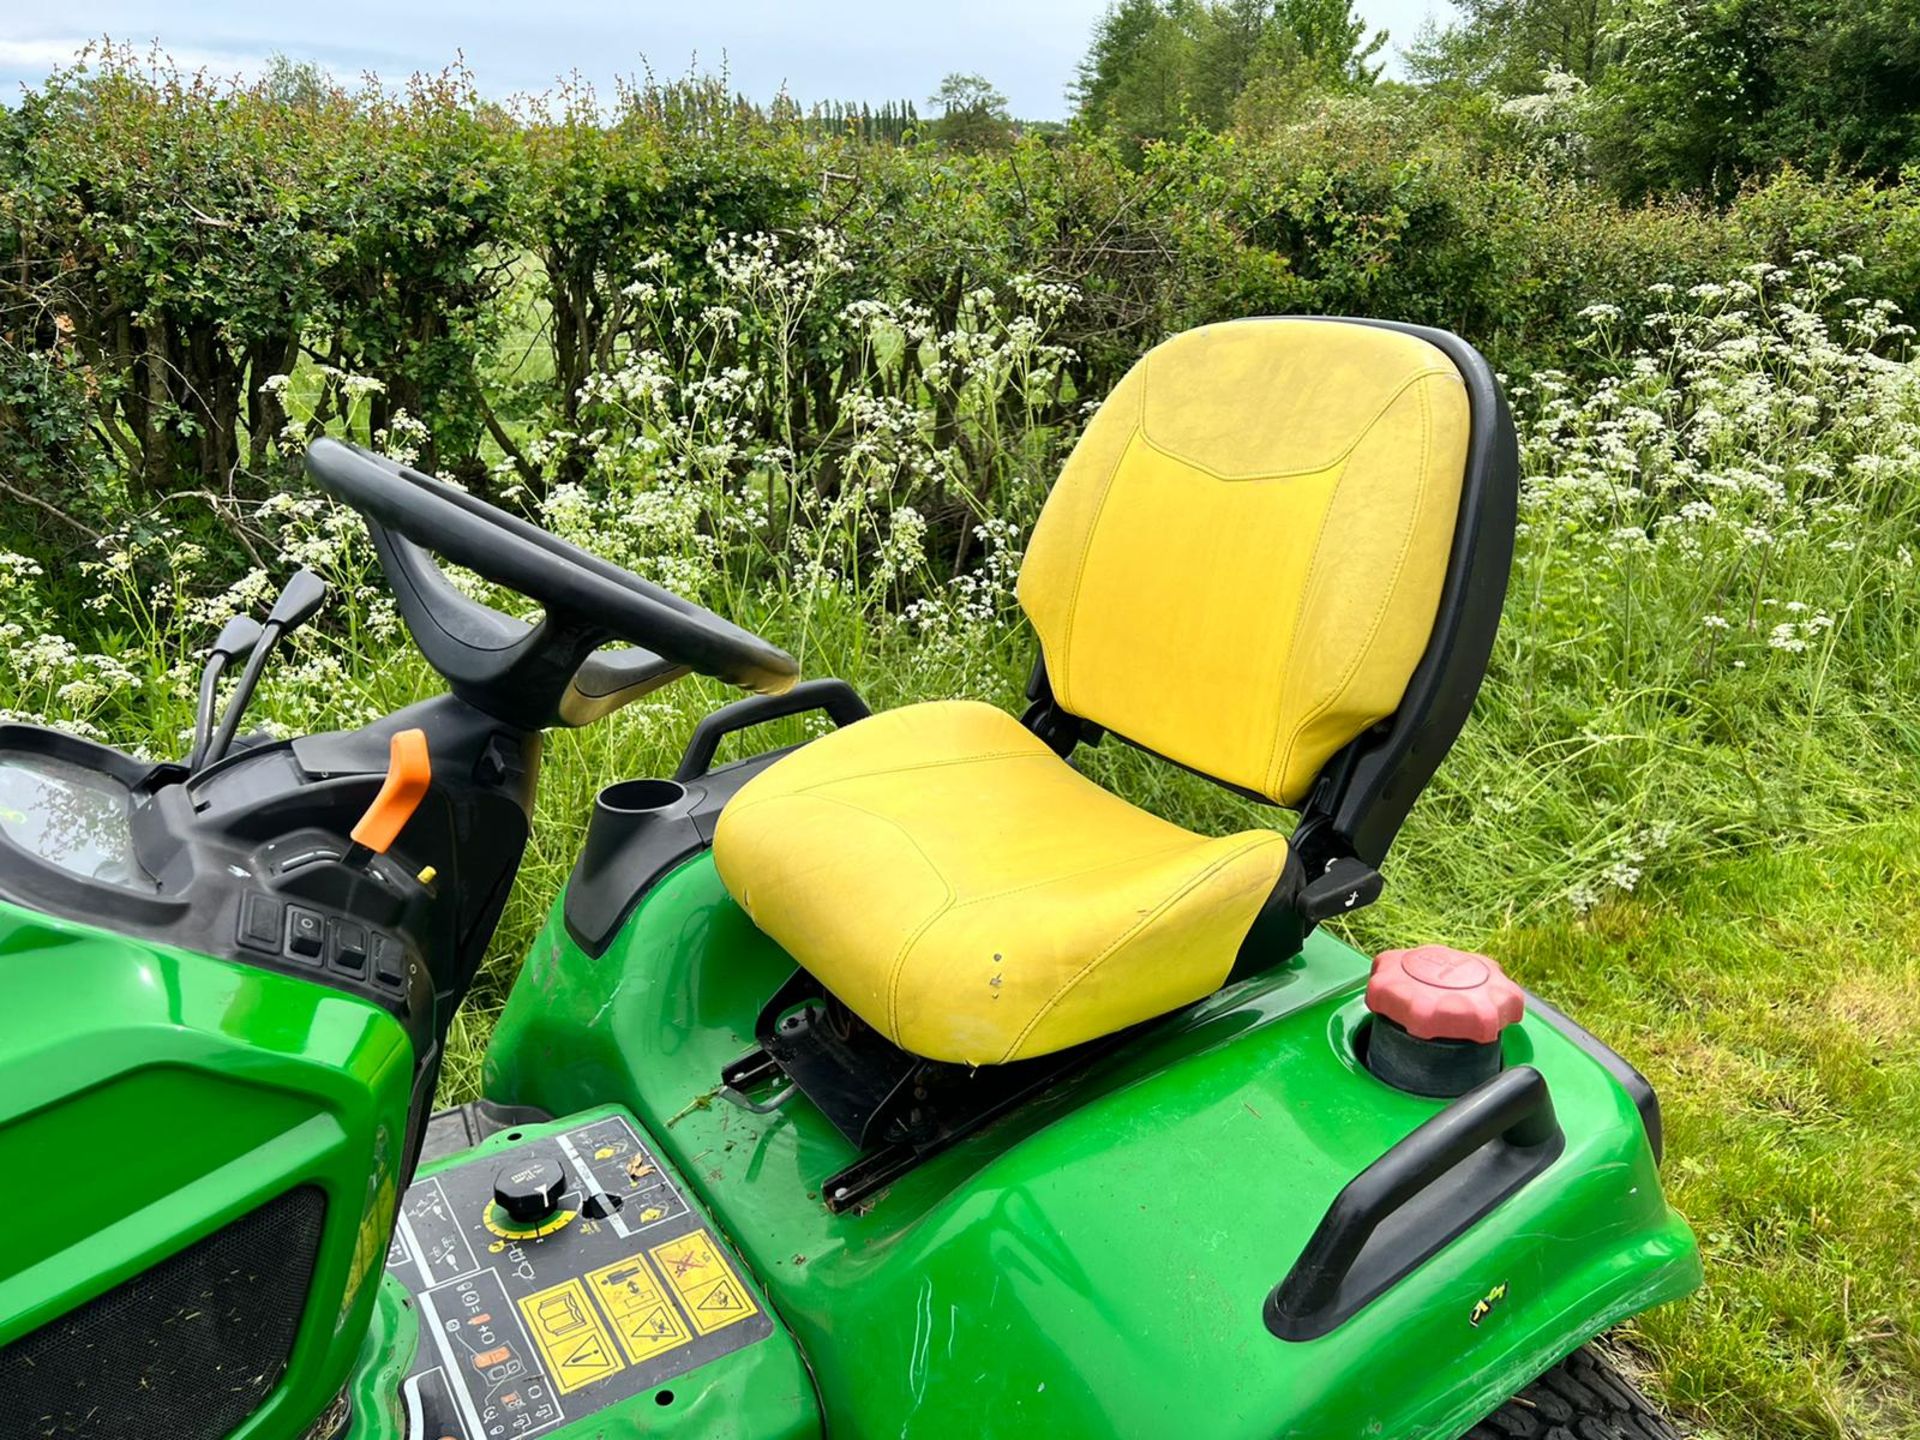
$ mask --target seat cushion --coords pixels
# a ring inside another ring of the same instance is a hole
[[[755,922],[850,1008],[901,1048],[929,1059],[976,1064],[1012,1061],[1063,1049],[1188,1004],[1218,989],[1286,862],[1287,840],[1259,829],[1217,839],[1197,835],[1144,812],[1087,780],[1009,715],[982,703],[944,702],[897,708],[831,733],[779,761],[741,788],[719,819],[713,852],[722,881]]]

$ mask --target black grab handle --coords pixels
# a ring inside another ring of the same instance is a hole
[[[1483,1083],[1413,1131],[1347,1184],[1332,1203],[1289,1273],[1268,1296],[1263,1312],[1269,1330],[1282,1339],[1303,1341],[1329,1333],[1485,1216],[1553,1162],[1565,1146],[1545,1079],[1531,1066],[1517,1066]]]
[[[870,708],[845,680],[825,678],[801,682],[783,693],[755,695],[733,702],[703,717],[696,726],[672,778],[683,785],[704,776],[710,768],[724,736],[769,721],[818,710],[826,713],[836,726],[846,726],[871,715]]]

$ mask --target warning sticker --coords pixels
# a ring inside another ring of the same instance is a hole
[[[695,1230],[658,1246],[649,1252],[680,1300],[700,1333],[706,1335],[759,1313],[757,1307],[726,1260],[721,1256],[704,1230]]]
[[[536,1344],[548,1362],[555,1386],[562,1395],[618,1373],[626,1367],[578,1278],[570,1280],[518,1300]]]
[[[660,1286],[644,1255],[636,1254],[627,1260],[589,1272],[587,1282],[611,1319],[629,1359],[637,1365],[692,1339],[674,1306]]]
[[[590,1173],[597,1187],[624,1200],[621,1219],[628,1228],[645,1228],[687,1214],[686,1205],[656,1159],[621,1120],[611,1118],[570,1132],[569,1139],[582,1166]]]
[[[791,1351],[766,1303],[746,1288],[750,1272],[694,1211],[674,1172],[630,1116],[608,1113],[475,1154],[409,1186],[387,1272],[418,1299],[420,1342],[408,1379],[406,1440],[542,1440],[549,1432],[613,1433],[592,1419],[717,1359],[769,1340]],[[564,1180],[557,1217],[525,1228],[507,1223],[493,1196],[502,1166],[514,1175],[534,1165],[550,1168]]]

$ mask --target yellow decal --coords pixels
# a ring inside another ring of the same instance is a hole
[[[1471,1327],[1478,1328],[1493,1310],[1494,1306],[1506,1298],[1508,1291],[1507,1282],[1502,1282],[1489,1291],[1474,1307],[1470,1317]]]
[[[638,1253],[628,1259],[588,1273],[586,1280],[611,1318],[629,1359],[637,1365],[692,1339],[677,1311],[660,1287],[644,1256]]]
[[[577,1212],[560,1210],[536,1226],[521,1228],[508,1221],[495,1205],[489,1203],[481,1218],[486,1229],[503,1240],[532,1240],[545,1238],[561,1230],[577,1218]],[[496,1245],[491,1248],[496,1252],[504,1247]]]
[[[383,1171],[376,1184],[370,1183],[371,1195],[357,1232],[348,1281],[341,1303],[342,1323],[346,1314],[351,1308],[367,1276],[388,1253],[394,1230],[394,1214],[397,1196],[391,1173]]]
[[[626,1367],[578,1279],[569,1279],[561,1284],[521,1299],[518,1303],[538,1347],[545,1358],[557,1390],[564,1394],[614,1375]]]
[[[742,1283],[704,1230],[697,1230],[652,1248],[650,1253],[701,1334],[708,1334],[759,1312]]]

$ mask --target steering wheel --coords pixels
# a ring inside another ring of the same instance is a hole
[[[790,655],[717,615],[464,492],[365,449],[322,438],[306,454],[307,471],[320,486],[361,514],[412,640],[456,695],[492,717],[524,729],[584,725],[692,670],[764,694],[784,692],[797,678],[798,666]],[[539,603],[545,616],[532,626],[465,596],[441,572],[436,555]],[[611,640],[634,648],[603,650]]]

